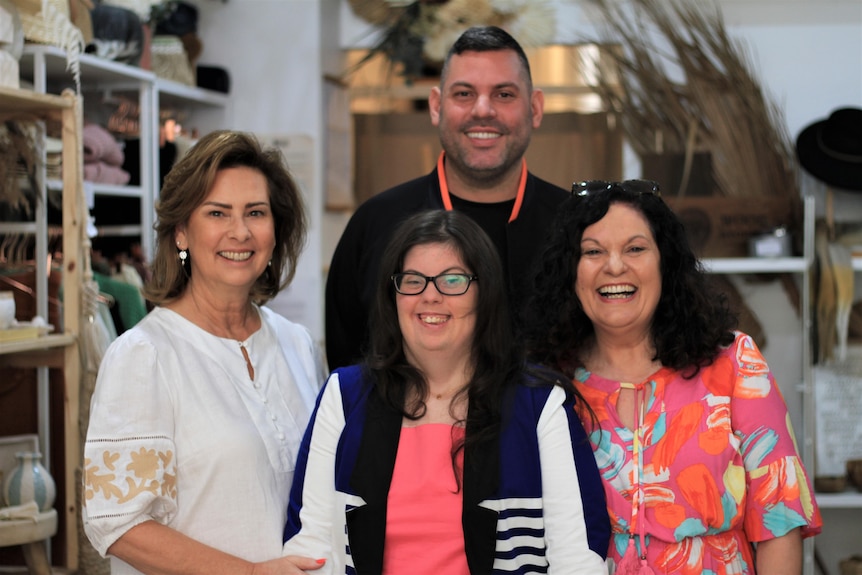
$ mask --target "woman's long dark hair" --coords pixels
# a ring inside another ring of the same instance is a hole
[[[703,367],[712,363],[720,349],[733,341],[737,318],[730,310],[725,296],[711,288],[699,261],[690,247],[683,224],[658,195],[630,191],[616,185],[607,190],[584,196],[573,196],[560,206],[547,243],[536,268],[532,292],[524,320],[530,358],[571,375],[595,341],[593,325],[584,312],[574,290],[583,234],[585,229],[603,218],[612,204],[626,204],[641,213],[648,223],[659,249],[662,292],[651,324],[650,333],[656,358],[665,366],[681,371],[685,377],[692,377]]]
[[[395,301],[395,291],[391,276],[402,271],[406,255],[413,247],[431,244],[442,244],[452,247],[460,256],[466,269],[478,278],[468,289],[479,289],[475,314],[476,322],[471,347],[472,370],[469,383],[462,393],[467,393],[468,405],[465,440],[453,447],[453,464],[460,449],[493,441],[499,434],[503,402],[508,389],[525,378],[526,369],[523,348],[517,345],[513,333],[502,266],[495,247],[483,230],[469,217],[457,211],[431,210],[414,215],[400,225],[389,242],[381,261],[375,300],[370,317],[370,346],[364,363],[385,404],[409,419],[419,419],[427,408],[423,400],[429,389],[423,373],[406,359]],[[420,398],[417,402],[406,403],[407,398]],[[534,379],[555,380],[536,376]]]

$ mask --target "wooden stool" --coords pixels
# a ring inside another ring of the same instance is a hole
[[[56,533],[58,520],[56,509],[51,509],[45,512],[40,513],[33,519],[0,520],[0,547],[21,545],[30,575],[52,575],[52,570],[47,555],[45,541]]]

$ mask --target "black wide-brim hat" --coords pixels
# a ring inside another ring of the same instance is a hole
[[[862,109],[854,108],[841,108],[833,111],[828,119],[817,121],[803,129],[798,135],[796,145],[797,156],[802,167],[818,179],[833,187],[862,192]]]

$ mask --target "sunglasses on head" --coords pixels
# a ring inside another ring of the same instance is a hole
[[[591,180],[573,183],[571,193],[572,195],[581,197],[588,196],[610,190],[614,188],[618,188],[626,192],[635,193],[641,195],[653,195],[661,198],[660,188],[658,183],[652,180],[636,179],[624,180],[626,181],[615,182],[600,180]]]

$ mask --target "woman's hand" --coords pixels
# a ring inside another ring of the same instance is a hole
[[[304,575],[308,572],[314,571],[320,569],[325,563],[325,559],[315,559],[293,555],[284,557],[256,564],[255,564],[251,575]]]

